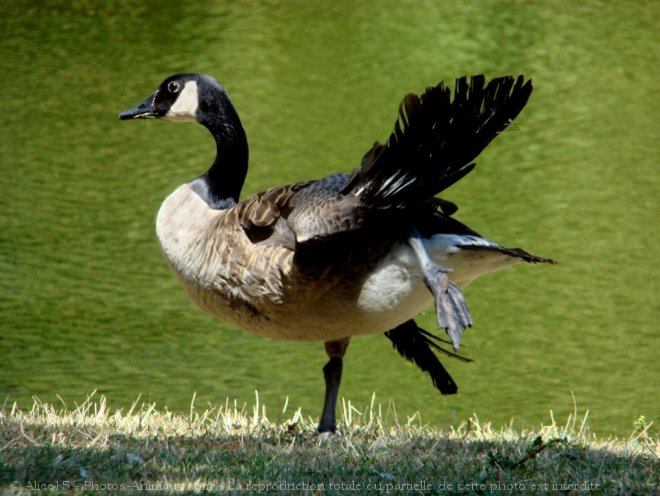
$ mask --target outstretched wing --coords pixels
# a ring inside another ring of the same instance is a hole
[[[351,174],[335,174],[314,182],[298,183],[266,191],[239,205],[243,210],[240,223],[254,242],[269,241],[290,244],[300,249],[328,244],[336,246],[354,234],[368,229],[371,234],[385,228],[390,240],[397,235],[398,228],[405,237],[411,218],[418,222],[433,218],[433,224],[447,222],[447,229],[455,228],[456,221],[448,217],[458,209],[452,202],[433,197],[466,175],[475,166],[472,162],[487,145],[512,122],[524,106],[532,90],[531,82],[509,76],[491,80],[486,86],[484,76],[457,79],[453,96],[443,83],[427,89],[421,97],[410,94],[403,99],[394,131],[385,144],[375,143],[365,155],[360,167]]]
[[[420,219],[420,209],[431,215],[439,208],[447,218],[457,210],[457,205],[434,196],[459,180],[474,168],[473,161],[489,143],[511,123],[525,105],[532,90],[531,81],[525,81],[522,76],[496,78],[486,84],[484,75],[458,79],[453,93],[442,83],[428,89],[420,96],[408,94],[400,105],[398,120],[386,144],[375,143],[365,155],[359,168],[350,175],[336,174],[321,180],[298,192],[292,199],[293,209],[289,218],[289,224],[299,244],[320,242],[337,235],[345,235],[368,226],[394,228],[398,225],[406,225],[411,218]]]
[[[531,81],[525,81],[523,76],[513,77],[509,76],[493,79],[486,86],[484,75],[478,75],[468,79],[464,77],[457,80],[452,98],[450,91],[441,81],[437,86],[428,88],[421,97],[411,94],[406,96],[400,106],[398,120],[385,146],[377,144],[366,154],[364,164],[354,172],[342,191],[345,195],[352,192],[363,202],[377,208],[400,207],[406,208],[427,200],[457,182],[474,168],[473,161],[493,139],[511,123],[524,107],[532,91]]]

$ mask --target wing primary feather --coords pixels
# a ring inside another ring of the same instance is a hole
[[[413,320],[409,320],[384,334],[392,341],[394,347],[400,355],[413,363],[423,371],[429,374],[435,387],[444,395],[457,393],[458,387],[433,351],[434,349],[465,361],[471,361],[442,348],[433,340],[444,341],[439,338],[420,328]]]
[[[352,174],[341,192],[345,194],[354,192],[364,204],[379,208],[404,208],[419,205],[461,179],[474,168],[473,161],[489,143],[513,121],[525,105],[532,91],[531,80],[525,81],[523,76],[514,77],[510,76],[493,79],[487,84],[483,74],[469,78],[464,77],[456,80],[453,95],[443,82],[429,88],[420,96],[410,94],[405,96],[399,108],[399,115],[392,132],[385,145],[375,145],[365,156],[361,167]]]

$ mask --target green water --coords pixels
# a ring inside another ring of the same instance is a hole
[[[536,92],[517,122],[480,157],[477,170],[445,195],[462,206],[457,218],[495,240],[560,260],[558,266],[520,266],[479,280],[465,291],[476,325],[466,333],[464,352],[476,360],[472,365],[444,359],[461,390],[455,397],[439,397],[427,378],[398,356],[382,335],[354,339],[347,354],[342,394],[359,408],[369,403],[373,391],[380,403],[394,402],[401,419],[419,409],[424,420],[444,427],[476,412],[482,421],[528,427],[573,412],[573,394],[582,413],[588,409],[594,431],[627,435],[639,414],[658,419],[658,252],[658,176],[659,4],[655,2],[589,2],[415,2],[409,1],[245,2],[3,2],[0,8],[1,102],[0,227],[0,396],[28,407],[33,394],[46,401],[79,401],[94,389],[107,396],[110,406],[123,407],[138,397],[172,409],[187,410],[194,392],[199,405],[224,403],[226,397],[253,403],[255,389],[275,419],[285,401],[313,416],[321,409],[323,350],[321,343],[283,343],[252,337],[209,318],[190,304],[162,261],[154,234],[154,217],[163,198],[179,184],[203,172],[215,154],[212,139],[202,127],[158,122],[118,122],[117,113],[143,100],[167,75],[184,71],[208,72],[224,83],[244,122],[251,148],[251,165],[244,196],[274,185],[353,169],[373,141],[388,136],[402,95],[465,74],[523,73],[533,78]],[[428,311],[419,322],[433,330],[433,311]]]

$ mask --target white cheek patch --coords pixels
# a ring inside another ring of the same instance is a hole
[[[178,97],[167,113],[165,114],[164,119],[182,122],[196,122],[196,114],[198,107],[198,89],[196,81],[188,81],[180,93]]]

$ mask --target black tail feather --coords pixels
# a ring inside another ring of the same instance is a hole
[[[410,320],[385,333],[399,354],[416,365],[423,371],[429,374],[435,387],[444,395],[457,393],[457,386],[447,371],[440,362],[432,349],[434,349],[465,361],[472,361],[439,346],[435,341],[444,342],[445,341],[417,326],[414,320]]]
[[[464,362],[472,362],[473,360],[446,349],[440,346],[437,342],[439,342],[453,346],[453,343],[449,340],[443,339],[417,326],[417,331],[422,335],[428,346],[449,356],[460,360]]]
[[[535,264],[539,263],[558,264],[554,259],[546,258],[534,255],[520,248],[510,248],[499,246],[485,246],[463,245],[457,245],[462,249],[474,251],[492,251],[506,254],[510,256],[519,258],[528,263]]]
[[[524,107],[532,91],[531,80],[525,82],[523,76],[514,77],[510,76],[493,79],[486,86],[484,75],[471,77],[469,84],[466,77],[457,80],[452,101],[450,90],[442,83],[430,88],[420,97],[411,93],[405,97],[400,107],[399,116],[393,132],[385,145],[376,144],[365,156],[361,167],[355,171],[343,189],[343,193],[353,192],[364,204],[379,208],[414,206],[426,201],[462,178],[474,168],[473,161],[494,138],[508,126]]]

